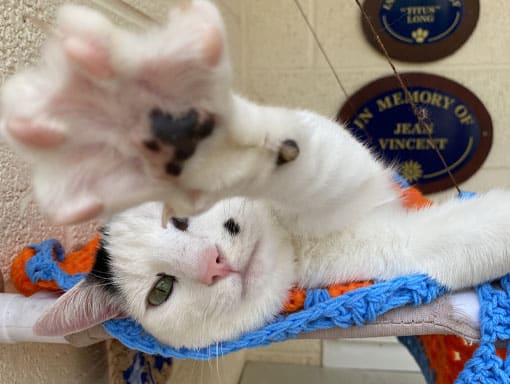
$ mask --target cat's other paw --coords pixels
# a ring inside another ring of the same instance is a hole
[[[138,35],[119,29],[97,12],[78,6],[65,6],[60,10],[55,33],[45,47],[43,61],[38,67],[21,72],[8,80],[2,90],[0,105],[2,116],[0,127],[2,134],[33,166],[35,196],[43,211],[60,224],[87,220],[100,214],[108,214],[148,200],[164,200],[174,193],[181,206],[194,207],[200,198],[179,179],[187,163],[228,114],[231,107],[230,70],[225,44],[224,27],[219,13],[209,2],[196,0],[186,7],[172,9],[167,25]]]

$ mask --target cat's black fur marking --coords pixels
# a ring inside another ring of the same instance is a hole
[[[210,115],[204,123],[197,126],[196,131],[196,135],[201,139],[205,138],[211,134],[212,133],[215,126],[215,119],[214,117]]]
[[[190,158],[194,153],[196,149],[196,144],[184,143],[176,150],[175,158],[178,160],[186,160]]]
[[[101,237],[99,248],[96,253],[96,257],[95,262],[92,269],[88,275],[87,280],[92,283],[100,286],[113,293],[118,293],[118,288],[114,282],[113,278],[113,274],[110,263],[111,258],[109,253],[105,250],[105,245],[107,241],[107,237],[106,228],[102,231],[102,239]]]
[[[176,228],[182,231],[186,231],[188,228],[189,223],[189,219],[187,218],[172,217],[171,220],[171,221],[175,228]]]
[[[224,224],[225,229],[228,231],[230,235],[234,236],[240,233],[240,227],[238,223],[232,218],[229,218]]]

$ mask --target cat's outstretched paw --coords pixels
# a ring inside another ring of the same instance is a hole
[[[225,47],[223,22],[216,9],[208,2],[195,0],[187,7],[176,8],[171,12],[167,25],[140,35],[134,35],[118,28],[100,14],[80,6],[65,6],[60,11],[56,28],[45,49],[43,62],[39,67],[20,73],[8,80],[2,90],[0,129],[9,142],[27,159],[33,163],[34,189],[38,203],[49,216],[59,223],[70,223],[86,220],[102,213],[108,214],[147,200],[165,200],[170,194],[177,205],[189,208],[201,197],[183,182],[180,176],[201,145],[222,123],[231,106],[230,69]]]

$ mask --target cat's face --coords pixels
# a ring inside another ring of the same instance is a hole
[[[160,221],[161,205],[152,203],[130,210],[116,217],[107,227],[103,243],[104,251],[98,255],[107,261],[102,267],[97,265],[85,285],[96,287],[97,304],[104,300],[119,306],[125,314],[136,319],[144,328],[162,342],[173,346],[200,347],[239,336],[243,332],[259,327],[279,313],[295,278],[292,251],[285,237],[272,222],[270,215],[261,205],[241,199],[230,199],[219,203],[202,215],[188,219],[172,220],[166,228],[162,228]],[[66,312],[73,311],[68,305]]]

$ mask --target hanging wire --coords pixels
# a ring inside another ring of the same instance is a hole
[[[436,144],[433,140],[431,129],[425,122],[426,116],[427,118],[425,111],[420,111],[409,90],[396,68],[388,52],[368,15],[359,0],[355,0],[362,14],[378,44],[386,58],[406,97],[407,102],[410,104],[414,114],[418,120],[419,125],[421,129],[427,132],[429,142],[443,165],[452,183],[460,196],[461,194],[461,190],[452,173],[451,170]]]
[[[322,44],[319,39],[317,34],[306,15],[303,9],[298,0],[294,0],[294,2],[306,24],[324,58],[326,61],[331,71],[334,76],[339,87],[348,101],[350,97],[342,83],[338,74],[335,70],[333,65]]]
[[[395,66],[388,52],[368,15],[359,0],[354,0],[359,8],[373,35],[381,49],[397,80],[405,95],[407,101],[411,107],[421,129],[426,132],[428,136],[428,140],[441,162],[458,194],[462,194],[461,190],[446,161],[433,139],[431,130],[429,126],[426,122],[427,116],[426,110],[421,110],[415,102],[409,90]],[[293,0],[306,24],[329,67],[334,76],[339,87],[345,97],[349,100],[349,96],[340,78],[326,52],[318,36],[303,10],[298,0]]]
[[[426,122],[427,116],[425,110],[420,110],[414,100],[409,90],[395,66],[385,46],[375,28],[370,18],[361,4],[359,0],[355,1],[379,46],[392,70],[395,77],[398,81],[400,86],[404,92],[407,101],[411,107],[421,129],[427,133],[429,142],[436,153],[448,175],[452,183],[460,196],[461,190],[446,161],[433,139],[431,130],[429,126]],[[293,0],[296,6],[314,39],[332,74],[333,74],[337,84],[348,102],[350,97],[343,84],[319,38],[315,30],[306,15],[301,5],[298,0]],[[37,18],[27,14],[23,16],[24,21],[29,21],[48,33],[58,34],[56,30],[46,23]],[[192,0],[180,0],[181,6],[188,6]]]

